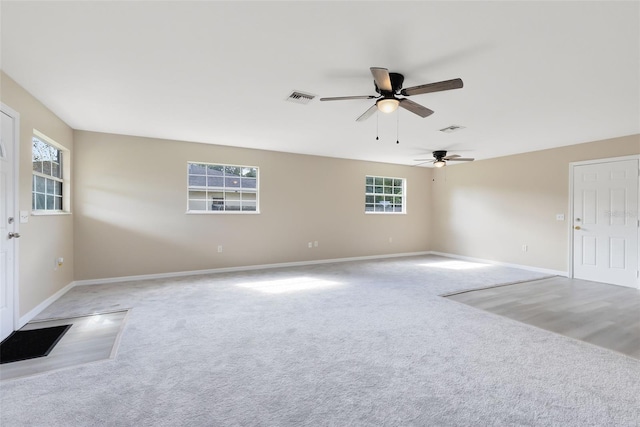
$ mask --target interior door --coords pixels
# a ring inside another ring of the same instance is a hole
[[[639,163],[638,159],[631,159],[573,166],[573,272],[575,278],[638,288],[638,199]]]
[[[14,118],[1,111],[0,132],[1,136],[0,143],[0,273],[0,340],[6,338],[14,329],[14,270],[15,238],[20,234],[14,233],[15,227],[14,205],[13,158],[15,130],[14,123]]]

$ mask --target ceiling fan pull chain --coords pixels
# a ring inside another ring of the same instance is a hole
[[[377,112],[376,113],[376,141],[380,140],[379,139],[379,116]]]
[[[399,144],[399,111],[397,111],[397,139],[396,143]]]

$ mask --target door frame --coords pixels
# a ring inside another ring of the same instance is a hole
[[[574,167],[602,163],[609,163],[628,160],[638,160],[639,166],[640,169],[640,154],[617,157],[597,159],[584,161],[570,162],[569,165],[569,215],[568,219],[569,237],[568,278],[574,278],[574,230],[573,226],[574,210]],[[637,227],[638,239],[638,265],[640,269],[640,227]],[[638,205],[637,210],[640,211],[640,182],[638,188]],[[639,280],[637,277],[637,284],[636,288],[640,289],[638,285]]]
[[[20,114],[5,104],[0,102],[0,110],[12,118],[13,126],[13,157],[12,161],[13,175],[13,192],[14,204],[13,208],[14,226],[14,232],[19,234],[20,223],[19,212],[20,208],[19,199],[19,177],[20,143]],[[13,279],[11,285],[13,288],[13,331],[19,329],[19,313],[19,264],[19,239],[14,239],[10,239],[13,245],[13,262],[11,267],[13,271]]]

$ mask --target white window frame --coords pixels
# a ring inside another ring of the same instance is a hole
[[[406,214],[406,190],[407,186],[405,178],[374,175],[365,175],[365,214]],[[391,206],[396,205],[395,200],[375,200],[380,197],[384,199],[401,199],[401,210],[387,210],[387,205]],[[382,206],[382,210],[376,210],[378,203]],[[376,192],[376,188],[381,188],[383,192]],[[401,180],[401,185],[397,185],[397,180]],[[391,185],[387,185],[388,180],[391,180]],[[395,192],[399,187],[400,193]],[[386,192],[388,187],[390,192]],[[378,180],[382,180],[380,184]],[[372,208],[375,210],[370,210]]]
[[[259,166],[234,165],[219,163],[212,163],[197,161],[187,161],[187,214],[260,214],[259,195],[260,191]],[[226,168],[251,169],[255,170],[255,177],[240,175],[236,183],[235,175],[226,175]],[[190,171],[192,165],[199,165],[206,168],[205,174],[194,174]],[[244,178],[255,178],[255,188],[251,187],[242,188]],[[222,175],[208,175],[209,169],[220,168],[224,170]],[[204,185],[199,185],[192,181],[192,177],[204,178]],[[209,178],[222,181],[222,185],[208,185]],[[242,197],[251,194],[255,197],[250,199],[248,204]],[[204,192],[206,196],[194,198],[195,193]],[[216,199],[212,193],[222,193],[222,198]],[[253,210],[243,208],[256,204]],[[240,206],[238,210],[228,208],[236,205]],[[196,205],[201,205],[205,209],[195,209]],[[219,206],[223,209],[214,209],[214,206]],[[225,185],[231,179],[230,186]],[[213,203],[220,200],[221,204]]]
[[[71,162],[70,155],[70,151],[60,144],[38,130],[33,129],[31,149],[32,151],[32,177],[31,200],[31,211],[32,215],[49,215],[70,214],[70,166]],[[59,169],[60,171],[60,177],[45,173],[33,170],[33,140],[36,139],[45,144],[50,146],[58,151],[60,159]],[[37,191],[36,186],[36,177],[52,180],[61,184],[61,209],[37,209],[35,199]]]

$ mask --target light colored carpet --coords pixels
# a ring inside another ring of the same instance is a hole
[[[543,275],[499,266],[477,266],[437,257],[404,258],[83,287],[74,289],[42,313],[40,317],[60,317],[132,307],[116,359],[2,383],[0,424],[10,426],[450,426],[638,426],[640,418],[640,362],[588,344],[570,339],[438,297],[449,292],[537,278]]]

